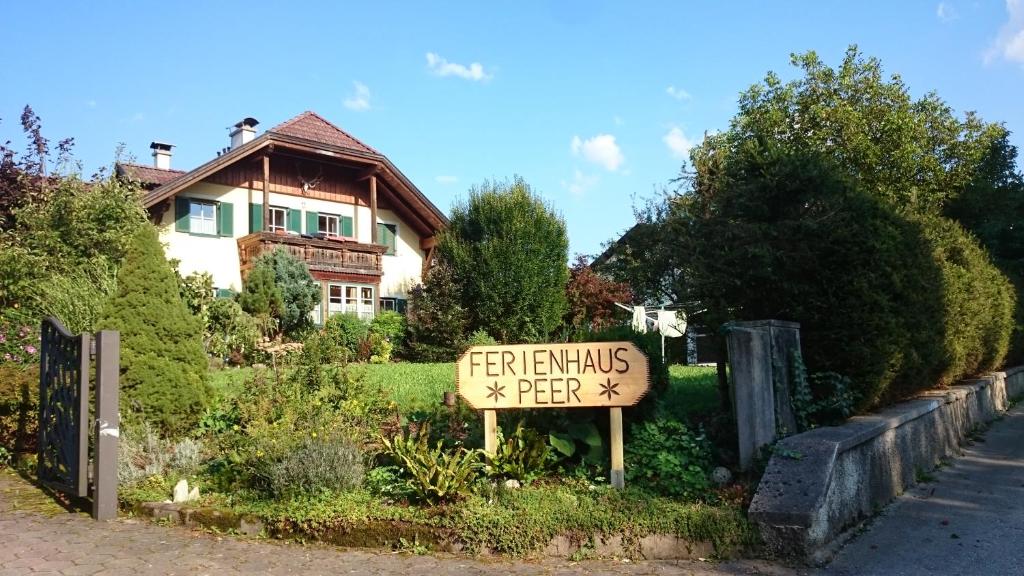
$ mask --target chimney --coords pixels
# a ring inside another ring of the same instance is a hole
[[[255,138],[255,126],[259,123],[255,118],[248,117],[235,124],[230,133],[230,148],[233,149],[243,145],[251,141]]]
[[[149,147],[153,150],[152,155],[154,160],[153,164],[156,169],[169,170],[171,167],[171,159],[172,153],[171,148],[175,145],[156,141],[152,141]]]

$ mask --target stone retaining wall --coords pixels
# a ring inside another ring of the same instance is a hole
[[[778,443],[749,509],[749,518],[757,525],[768,551],[776,555],[818,562],[825,560],[853,526],[873,514],[913,483],[919,474],[933,469],[945,458],[955,455],[968,435],[995,418],[1008,407],[1008,399],[1024,396],[1024,369],[1023,365],[929,393],[871,415],[855,417],[839,427],[825,427],[789,437]]]

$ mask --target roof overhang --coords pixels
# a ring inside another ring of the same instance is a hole
[[[413,214],[435,233],[448,225],[448,218],[395,166],[385,156],[326,144],[290,135],[280,134],[268,131],[248,143],[233,149],[194,169],[148,192],[144,198],[145,207],[150,208],[170,198],[190,186],[199,182],[218,171],[263,151],[290,150],[332,159],[342,163],[365,167],[363,178],[373,175],[380,178],[397,199],[407,204]]]

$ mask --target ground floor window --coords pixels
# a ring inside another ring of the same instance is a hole
[[[328,317],[341,313],[351,313],[366,321],[374,317],[375,307],[374,286],[351,284],[343,284],[329,283],[328,288]]]
[[[393,297],[384,297],[379,299],[379,311],[394,311],[405,315],[407,302],[405,299]]]
[[[269,220],[267,229],[271,232],[286,232],[286,209],[278,207],[269,207]]]

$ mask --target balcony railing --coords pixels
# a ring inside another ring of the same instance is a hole
[[[252,267],[254,259],[264,252],[280,247],[307,264],[311,271],[372,275],[382,276],[382,255],[388,248],[382,245],[365,244],[354,241],[310,238],[291,234],[278,234],[267,232],[256,232],[238,239],[241,272],[245,275]]]

